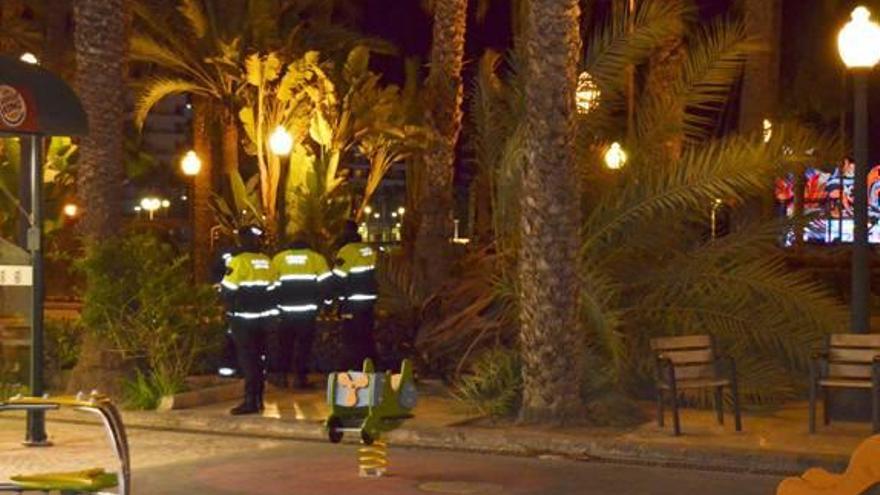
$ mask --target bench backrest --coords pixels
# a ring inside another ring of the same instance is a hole
[[[691,335],[693,336],[666,337],[651,339],[651,347],[658,359],[669,359],[675,367],[676,380],[711,378],[716,377],[716,357],[714,339],[709,335]]]
[[[860,379],[870,379],[872,375],[872,368],[875,357],[880,356],[880,334],[832,334],[828,340],[828,376],[835,378]]]

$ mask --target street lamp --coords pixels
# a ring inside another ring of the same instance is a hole
[[[189,150],[181,160],[181,169],[184,174],[190,177],[194,177],[200,172],[202,165],[201,159],[198,156],[193,150]]]
[[[64,205],[63,210],[64,215],[70,218],[75,218],[78,213],[78,206],[73,203],[69,203]]]
[[[607,150],[604,156],[604,160],[607,167],[612,170],[618,170],[624,166],[628,158],[626,153],[618,142],[614,142]]]
[[[860,6],[853,10],[851,21],[844,26],[838,37],[838,47],[841,58],[854,77],[854,125],[853,146],[855,158],[854,201],[854,222],[851,276],[852,280],[851,331],[858,333],[867,333],[870,328],[869,298],[870,290],[870,266],[868,236],[867,176],[868,172],[868,126],[867,85],[870,72],[880,60],[880,26],[870,20],[871,13],[867,8]]]
[[[26,63],[33,65],[37,65],[39,64],[39,60],[38,59],[33,53],[29,52],[25,52],[20,56],[19,60]]]
[[[148,212],[149,219],[153,221],[155,212],[162,207],[162,202],[159,198],[153,197],[145,197],[141,199],[140,204],[141,209]]]
[[[293,137],[284,126],[278,125],[273,131],[269,138],[269,146],[272,153],[278,156],[287,156],[291,152],[293,145]]]
[[[578,114],[587,114],[598,105],[601,92],[591,75],[587,72],[582,72],[578,78],[576,93],[576,102]]]

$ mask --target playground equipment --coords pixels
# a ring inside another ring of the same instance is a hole
[[[387,444],[380,440],[381,435],[397,428],[406,420],[413,417],[411,412],[417,401],[417,394],[411,364],[407,359],[402,362],[400,374],[393,374],[389,371],[384,373],[376,373],[372,361],[365,359],[362,372],[349,371],[332,373],[328,378],[327,399],[332,411],[325,424],[329,440],[335,444],[342,440],[345,433],[358,433],[364,446],[359,451],[359,463],[361,476],[382,476],[387,466]]]
[[[875,435],[862,442],[855,450],[846,471],[842,474],[834,474],[820,468],[811,468],[799,477],[788,478],[781,483],[777,490],[777,495],[866,495],[877,492],[880,487],[880,435]]]
[[[24,493],[29,492],[59,493],[60,495],[105,494],[130,495],[130,460],[127,439],[119,411],[106,396],[93,392],[85,398],[82,393],[74,397],[26,397],[16,396],[5,402],[0,402],[0,412],[9,411],[46,412],[66,407],[95,414],[100,417],[108,435],[119,463],[116,472],[109,472],[102,468],[93,468],[70,472],[39,473],[13,476],[10,482],[0,482],[0,492]],[[105,492],[109,489],[115,489],[115,492]]]

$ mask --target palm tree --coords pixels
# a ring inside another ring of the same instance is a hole
[[[128,44],[126,33],[127,5],[126,0],[74,0],[74,41],[76,53],[76,88],[89,120],[89,134],[80,141],[77,189],[81,204],[85,206],[81,227],[88,243],[94,246],[97,241],[115,237],[119,233],[123,176],[126,59]],[[89,331],[84,338],[82,353],[68,384],[68,390],[75,391],[98,387],[105,393],[112,394],[118,391],[119,360],[106,351],[106,347],[97,334]]]
[[[581,369],[583,341],[578,315],[580,288],[578,269],[579,233],[581,215],[578,185],[571,179],[576,175],[575,146],[576,115],[574,95],[576,91],[581,44],[579,30],[579,6],[577,0],[530,0],[529,5],[529,26],[526,38],[525,85],[526,115],[525,163],[520,201],[522,234],[519,264],[520,284],[520,342],[523,359],[523,399],[520,418],[525,421],[569,421],[580,417],[579,374],[573,371]]]
[[[418,214],[420,219],[415,241],[414,254],[417,268],[427,287],[435,288],[448,275],[449,263],[449,240],[452,234],[453,184],[456,146],[461,127],[463,90],[462,71],[468,0],[438,0],[433,3],[433,39],[430,70],[426,86],[426,99],[427,105],[426,124],[435,132],[435,138],[424,156],[424,170]]]
[[[125,68],[127,47],[126,26],[126,0],[77,0],[74,9],[76,27],[74,36],[77,58],[76,88],[88,117],[90,133],[81,140],[78,187],[81,203],[86,206],[81,225],[86,236],[95,240],[115,235],[118,231],[121,207],[121,188],[123,180],[123,169],[125,106]]]
[[[193,274],[196,282],[208,282],[210,273],[211,237],[211,230],[215,223],[210,201],[214,183],[213,154],[209,124],[212,114],[212,101],[204,96],[195,96],[192,101],[193,107],[193,149],[202,162],[202,167],[194,179],[192,195],[193,235]]]
[[[744,132],[760,130],[764,119],[772,117],[777,113],[779,100],[782,0],[744,0],[744,16],[746,28],[750,35],[764,44],[764,51],[756,54],[747,61],[744,71],[740,108],[740,130]]]

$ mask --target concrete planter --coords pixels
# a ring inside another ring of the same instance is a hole
[[[168,411],[192,408],[241,398],[243,394],[243,379],[221,379],[217,377],[193,377],[187,380],[191,390],[173,395],[163,397],[156,411]]]

